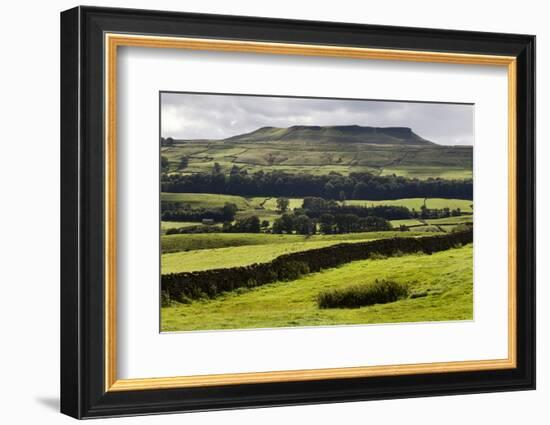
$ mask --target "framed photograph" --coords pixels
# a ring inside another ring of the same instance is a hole
[[[121,9],[78,7],[61,13],[61,191],[62,195],[61,368],[61,412],[81,418],[533,389],[535,385],[535,307],[534,36]]]

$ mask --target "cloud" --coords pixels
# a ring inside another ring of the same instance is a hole
[[[411,127],[417,134],[435,143],[447,145],[473,145],[474,105],[454,104],[365,100],[354,100],[272,97],[241,95],[228,95],[188,93],[161,93],[161,134],[165,137],[172,137],[176,139],[216,139],[228,137],[252,131],[264,126],[285,127],[296,125],[353,125],[386,127],[391,126]]]

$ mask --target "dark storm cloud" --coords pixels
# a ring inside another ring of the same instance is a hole
[[[224,138],[252,131],[264,126],[287,127],[294,125],[353,125],[386,127],[391,126],[411,127],[417,134],[435,143],[447,145],[473,145],[473,105],[402,102],[320,99],[194,94],[176,93],[163,93],[161,97],[161,127],[163,136],[178,139],[213,139]]]

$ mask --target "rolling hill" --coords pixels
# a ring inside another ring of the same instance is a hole
[[[223,139],[202,140],[175,140],[172,146],[161,146],[161,154],[169,160],[169,172],[187,174],[211,171],[214,163],[218,163],[223,173],[229,173],[234,165],[249,172],[261,171],[283,171],[291,173],[304,173],[320,175],[334,172],[346,175],[352,172],[368,172],[382,175],[393,174],[423,179],[432,177],[451,178],[472,178],[473,146],[442,146],[426,139],[409,127],[367,127],[355,125],[337,126],[300,126],[284,128],[263,127],[251,132]],[[188,161],[187,167],[182,169],[179,164],[184,156]]]

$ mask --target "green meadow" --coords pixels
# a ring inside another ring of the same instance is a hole
[[[454,209],[459,208],[463,213],[472,212],[473,202],[470,200],[436,198],[405,198],[407,199],[387,200],[348,200],[344,202],[347,204],[368,207],[381,205],[402,206],[419,211],[424,204],[430,209],[441,209],[445,208]]]
[[[362,241],[393,237],[410,237],[423,236],[423,232],[401,232],[394,231],[390,232],[370,232],[328,235],[271,234],[267,233],[210,233],[188,234],[166,235],[161,238],[161,245],[163,254],[178,252],[208,249],[232,247],[256,245],[265,245],[322,242],[332,242],[337,243],[355,241]]]
[[[383,259],[357,261],[332,269],[310,274],[290,282],[279,282],[252,289],[233,291],[215,299],[195,301],[189,304],[177,304],[162,309],[162,331],[183,331],[217,329],[267,328],[283,327],[385,323],[402,322],[424,322],[473,319],[473,279],[472,244],[463,247],[428,255],[417,254]],[[322,291],[372,282],[376,279],[391,279],[409,285],[410,297],[395,302],[358,308],[319,309],[316,302],[317,295]]]

